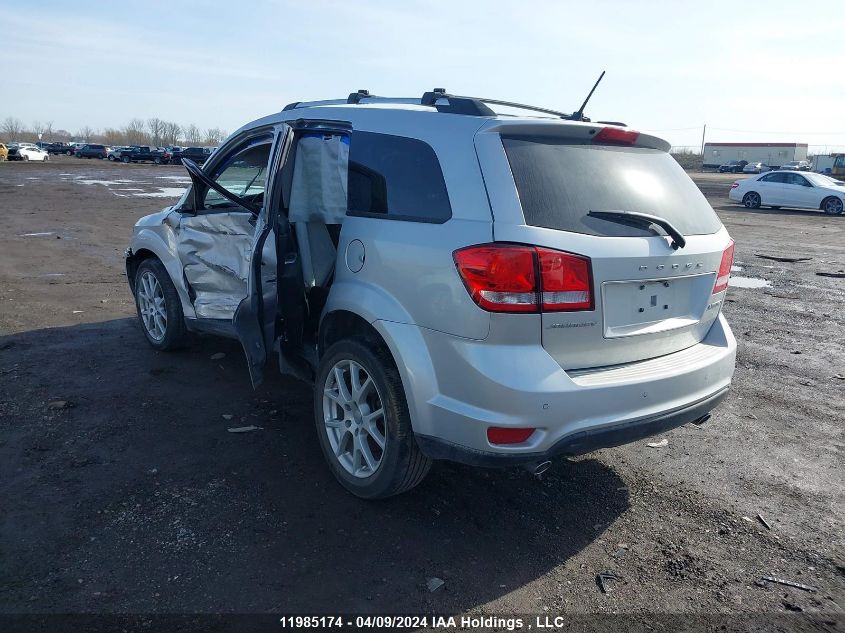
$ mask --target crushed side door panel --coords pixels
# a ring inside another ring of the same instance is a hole
[[[251,222],[253,217],[250,212],[238,213],[207,214],[194,216],[182,215],[176,230],[178,255],[183,264],[183,274],[194,294],[194,308],[198,318],[232,320],[239,304],[247,296],[248,281],[255,228]]]

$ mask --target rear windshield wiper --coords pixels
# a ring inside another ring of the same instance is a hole
[[[587,215],[619,223],[647,227],[658,226],[664,230],[672,239],[672,248],[676,250],[685,247],[686,241],[683,235],[667,220],[661,217],[643,213],[626,211],[620,210],[596,211],[590,210]]]

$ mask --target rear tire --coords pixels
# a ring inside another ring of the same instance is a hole
[[[759,194],[753,191],[746,193],[743,197],[742,202],[745,207],[751,209],[756,209],[760,208],[761,204],[761,199]]]
[[[136,308],[141,328],[149,344],[155,349],[161,351],[170,351],[182,347],[187,337],[187,331],[178,293],[164,266],[158,259],[150,258],[142,261],[136,272],[134,289]]]
[[[332,345],[323,355],[315,383],[315,420],[320,446],[332,472],[341,485],[354,495],[366,499],[381,499],[407,491],[419,484],[429,472],[432,462],[418,447],[412,429],[405,392],[397,369],[388,351],[358,339],[344,339]]]
[[[73,152],[69,150],[64,153],[68,156],[74,155],[73,154]]]

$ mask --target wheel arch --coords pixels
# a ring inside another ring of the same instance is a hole
[[[322,318],[318,335],[318,352],[321,357],[334,342],[350,337],[359,338],[382,349],[387,353],[398,370],[407,403],[412,426],[415,432],[423,432],[428,427],[426,419],[428,408],[423,405],[437,393],[436,378],[427,347],[418,326],[406,323],[400,323],[384,320],[375,320],[371,322],[356,312],[348,309],[338,309],[327,313]]]
[[[167,271],[180,299],[183,315],[187,318],[195,318],[195,312],[185,284],[181,263],[178,258],[169,251],[163,237],[157,231],[144,228],[137,233],[133,239],[131,248],[127,251],[126,264],[126,273],[130,288],[134,296],[135,275],[140,264],[146,259],[154,258],[161,262]]]
[[[824,197],[821,201],[818,208],[821,210],[824,210],[825,204],[828,200],[835,199],[839,199],[842,203],[845,209],[845,198],[839,198],[836,194],[831,194]]]
[[[130,250],[126,258],[125,262],[127,279],[132,293],[135,294],[135,280],[138,269],[142,262],[148,259],[155,259],[161,262],[161,259],[152,251],[146,248],[142,248],[135,251]]]

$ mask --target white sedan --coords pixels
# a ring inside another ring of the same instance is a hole
[[[746,208],[755,209],[765,205],[774,208],[786,207],[821,210],[830,215],[841,214],[845,205],[845,183],[820,174],[810,173],[798,173],[794,171],[773,171],[748,179],[737,181],[732,185],[729,194],[730,200],[743,204]]]
[[[30,143],[22,143],[17,148],[22,160],[47,161],[49,160],[49,153]]]

